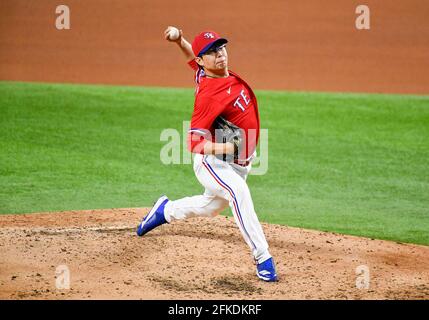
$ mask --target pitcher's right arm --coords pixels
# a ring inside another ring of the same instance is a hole
[[[177,28],[179,31],[179,38],[175,40],[170,40],[168,34],[171,28],[176,28],[172,26],[168,26],[164,33],[164,36],[167,41],[173,42],[177,44],[185,56],[187,60],[187,62],[195,59],[195,56],[193,52],[191,44],[183,37],[183,32],[181,29]]]

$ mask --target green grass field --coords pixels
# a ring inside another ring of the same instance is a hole
[[[280,224],[385,239],[429,245],[429,96],[301,93],[258,91],[262,127],[269,129],[269,169],[266,175],[249,177],[249,185],[260,220]],[[190,119],[193,106],[193,89],[177,89],[71,85],[0,82],[0,213],[19,213],[104,208],[149,206],[160,194],[165,193],[172,199],[202,193],[202,188],[194,176],[191,165],[163,165],[160,160],[160,150],[165,143],[159,140],[163,128],[175,128],[182,132],[182,121]]]

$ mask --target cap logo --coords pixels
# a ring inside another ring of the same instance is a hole
[[[208,32],[204,34],[204,37],[207,39],[211,39],[215,38],[213,34],[209,32]]]

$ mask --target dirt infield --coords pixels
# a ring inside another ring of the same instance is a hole
[[[239,231],[232,218],[221,216],[214,218],[197,218],[165,225],[140,238],[134,233],[137,224],[147,209],[128,209],[99,210],[0,216],[0,299],[259,299],[429,299],[429,247],[397,243],[267,224],[262,224],[272,251],[276,260],[280,281],[276,283],[265,283],[257,279],[252,259]],[[70,289],[56,289],[56,270],[59,265],[66,265],[70,273]],[[356,274],[356,268],[363,265],[369,269],[369,288],[357,288],[356,279],[363,276]]]
[[[427,21],[429,6],[428,0],[368,0],[364,2],[370,9],[370,30],[356,30],[356,7],[362,2],[338,0],[276,1],[219,0],[208,8],[196,0],[183,1],[123,0],[69,0],[71,30],[56,30],[55,25],[57,1],[2,0],[0,4],[0,80],[34,81],[192,87],[192,75],[177,47],[163,40],[163,32],[167,25],[181,26],[190,41],[202,29],[214,29],[229,39],[230,68],[240,73],[255,89],[412,93],[429,94],[429,63],[427,57],[429,46],[429,29]]]

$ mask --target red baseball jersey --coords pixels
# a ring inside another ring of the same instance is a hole
[[[193,60],[188,63],[196,71],[195,78],[196,83],[195,96],[195,101],[188,138],[188,149],[192,152],[196,152],[203,153],[203,145],[207,142],[208,132],[211,134],[211,141],[215,142],[215,130],[213,126],[214,121],[219,115],[242,129],[245,134],[245,144],[239,156],[240,161],[248,161],[255,151],[259,138],[260,125],[258,108],[256,96],[250,87],[242,78],[230,70],[227,78],[213,78],[205,76],[203,70],[199,68],[195,60]]]

